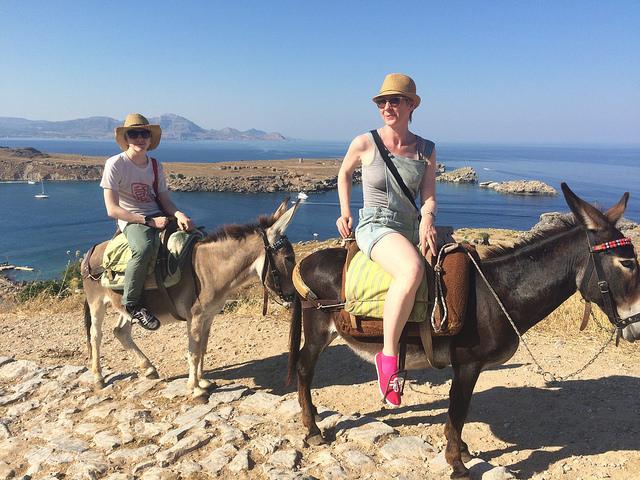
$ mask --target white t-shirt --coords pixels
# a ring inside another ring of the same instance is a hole
[[[162,210],[156,198],[153,187],[154,175],[152,163],[149,158],[146,167],[140,167],[135,164],[123,152],[109,158],[106,162],[100,186],[105,189],[111,189],[119,194],[119,206],[130,212],[143,215],[152,215],[161,214]],[[162,165],[158,161],[158,193],[168,191]],[[127,224],[126,221],[118,220],[118,226],[122,232]]]

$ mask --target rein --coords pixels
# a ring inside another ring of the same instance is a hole
[[[280,278],[280,274],[277,269],[273,257],[273,253],[276,252],[285,246],[288,241],[287,237],[283,235],[275,242],[272,244],[269,243],[266,233],[263,228],[259,230],[264,244],[265,254],[265,259],[261,275],[261,281],[263,288],[263,309],[262,314],[264,317],[267,313],[268,298],[269,296],[268,288],[266,284],[267,274],[270,273],[273,283],[275,292],[284,303],[292,300],[292,295],[286,296],[282,289],[282,284]],[[278,303],[277,300],[273,299]]]
[[[620,319],[615,308],[615,304],[607,283],[604,279],[604,274],[600,258],[597,254],[602,253],[614,248],[632,245],[631,240],[626,237],[606,242],[593,246],[589,230],[587,236],[589,244],[590,258],[594,260],[588,263],[583,279],[582,286],[586,286],[595,268],[599,288],[605,302],[606,314],[609,320],[616,328],[611,332],[611,336],[606,342],[587,363],[574,372],[564,376],[558,376],[544,369],[537,360],[495,291],[485,276],[475,259],[468,251],[466,252],[476,269],[500,307],[519,339],[525,347],[540,373],[548,384],[551,381],[563,381],[573,377],[580,373],[593,363],[596,359],[612,341],[615,333],[617,346],[623,328],[633,323],[640,321],[640,313],[624,319]],[[585,299],[585,311],[581,325],[585,325],[588,318],[591,313],[591,303]]]
[[[604,311],[610,321],[617,331],[616,345],[618,344],[622,329],[633,323],[640,322],[640,312],[624,319],[620,318],[615,307],[615,302],[609,288],[609,285],[604,276],[600,255],[610,250],[625,246],[629,246],[633,247],[631,239],[626,237],[602,243],[597,245],[593,245],[591,232],[587,231],[587,237],[589,248],[591,262],[588,263],[581,285],[581,289],[587,286],[590,281],[594,271],[595,271],[598,287],[603,299],[604,305]],[[590,307],[590,303],[585,300],[585,318]]]

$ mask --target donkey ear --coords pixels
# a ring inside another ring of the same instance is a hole
[[[291,221],[296,211],[300,204],[299,199],[295,204],[280,216],[272,226],[267,229],[267,236],[270,242],[275,241],[278,236],[283,235]]]
[[[288,195],[278,207],[274,213],[273,216],[275,219],[279,219],[287,209],[287,206],[289,202],[289,197]]]
[[[614,224],[622,217],[626,208],[629,197],[629,192],[625,192],[617,204],[609,209],[605,214],[609,221]]]
[[[588,229],[591,230],[598,230],[609,226],[609,221],[606,216],[593,206],[581,199],[571,191],[571,190],[564,181],[561,186],[565,199],[576,219]]]

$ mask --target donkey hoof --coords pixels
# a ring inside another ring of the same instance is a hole
[[[104,389],[106,385],[106,384],[103,378],[99,378],[101,379],[96,379],[94,382],[94,390],[98,391]]]
[[[209,396],[207,391],[203,389],[199,388],[195,388],[193,391],[193,402],[197,404],[206,404],[208,401]]]
[[[144,376],[148,379],[158,379],[160,378],[158,373],[156,369],[155,368],[151,368],[146,370]]]
[[[216,383],[206,379],[201,379],[198,384],[199,387],[204,390],[209,391],[213,390],[217,388],[217,384]]]
[[[305,438],[306,443],[310,446],[317,446],[329,444],[326,440],[322,435],[318,433],[318,434],[311,435]]]
[[[473,457],[468,450],[466,451],[461,451],[461,459],[465,464],[473,459]]]
[[[451,479],[458,479],[469,480],[470,478],[470,474],[468,469],[463,467],[463,469],[462,470],[454,471],[450,476]]]

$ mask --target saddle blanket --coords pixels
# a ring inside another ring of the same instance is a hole
[[[172,233],[166,243],[166,264],[162,270],[163,284],[167,288],[177,284],[181,278],[181,268],[185,260],[189,255],[194,242],[204,237],[204,232],[197,230],[187,232],[178,230]],[[103,255],[102,264],[104,271],[101,278],[101,283],[103,287],[121,291],[124,287],[124,274],[127,264],[132,257],[132,253],[124,234],[120,233],[108,243]],[[156,251],[153,259],[150,263],[149,269],[144,289],[157,289],[155,270],[158,262],[160,252]],[[163,245],[158,248],[165,248]]]
[[[359,250],[352,259],[347,271],[345,283],[345,310],[355,316],[360,317],[383,318],[384,303],[389,286],[393,278],[376,263],[366,257],[366,255]],[[428,319],[429,309],[427,280],[425,276],[416,294],[416,300],[408,321],[413,322],[422,322]]]

